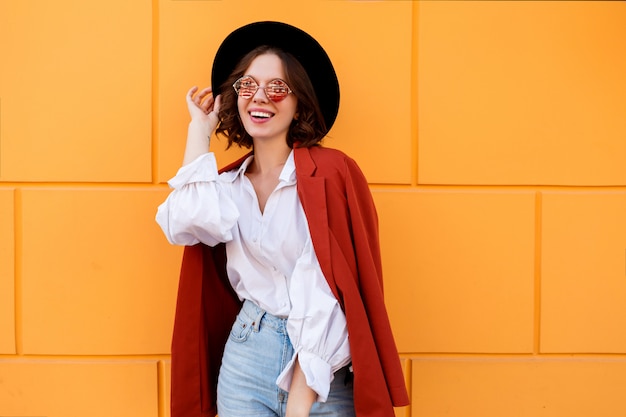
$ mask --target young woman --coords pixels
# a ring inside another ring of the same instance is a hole
[[[185,245],[172,348],[172,416],[280,416],[394,416],[393,407],[409,403],[401,368],[383,301],[382,280],[376,212],[365,178],[354,161],[342,153],[319,145],[336,118],[340,92],[333,66],[322,47],[308,34],[292,26],[276,22],[256,22],[230,33],[219,49],[213,64],[212,88],[191,88],[186,97],[191,118],[182,168],[169,183],[174,189],[157,213],[157,220],[171,244]],[[212,132],[227,137],[229,143],[252,149],[250,154],[219,172],[213,154],[208,152]]]

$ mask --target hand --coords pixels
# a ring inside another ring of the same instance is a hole
[[[308,387],[304,373],[300,367],[299,362],[295,362],[292,380],[286,407],[286,417],[309,417],[310,410],[317,397],[317,393],[309,387]]]
[[[218,96],[214,99],[211,86],[203,89],[204,90],[198,91],[198,86],[194,86],[187,92],[186,99],[189,112],[192,120],[197,120],[205,122],[209,122],[211,126],[210,131],[214,130],[220,120],[218,116],[222,97]]]
[[[189,112],[192,120],[189,124],[185,152],[182,165],[186,165],[194,160],[199,156],[209,151],[209,144],[211,136],[219,124],[219,118],[218,113],[220,108],[221,96],[213,98],[211,86],[200,91],[194,86],[187,92],[186,99]]]

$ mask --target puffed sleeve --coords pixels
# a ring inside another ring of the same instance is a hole
[[[288,392],[291,383],[295,361],[298,361],[307,381],[307,385],[318,394],[318,401],[325,402],[328,396],[334,372],[349,364],[351,358],[345,316],[339,304],[331,291],[321,270],[309,236],[302,255],[297,262],[291,278],[289,290],[292,308],[287,321],[287,330],[295,352],[294,356],[277,379],[277,385]]]
[[[231,181],[222,181],[218,174],[216,161],[213,153],[207,153],[200,156],[190,163],[180,168],[176,175],[168,183],[173,189],[165,201],[157,209],[156,220],[170,243],[177,245],[193,245],[201,242],[211,246],[232,240],[232,230],[236,223],[239,216],[239,212],[229,193]]]

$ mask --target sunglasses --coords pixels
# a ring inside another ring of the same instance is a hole
[[[263,89],[268,99],[274,102],[279,102],[285,99],[289,94],[293,93],[285,81],[277,78],[270,81],[268,83]],[[244,99],[248,99],[252,98],[260,87],[256,81],[250,75],[245,75],[240,78],[232,85],[238,96]]]

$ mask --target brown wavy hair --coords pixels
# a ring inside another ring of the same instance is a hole
[[[285,80],[297,98],[297,119],[293,120],[287,134],[287,143],[290,148],[296,147],[308,147],[317,145],[327,133],[325,122],[312,84],[304,68],[294,56],[276,47],[264,45],[256,48],[244,56],[221,87],[221,106],[218,114],[220,121],[215,133],[226,137],[228,141],[227,149],[236,144],[240,147],[249,148],[253,146],[252,137],[246,132],[240,119],[237,104],[238,95],[231,85],[241,77],[256,57],[266,54],[273,54],[279,57],[282,61],[285,74]]]

